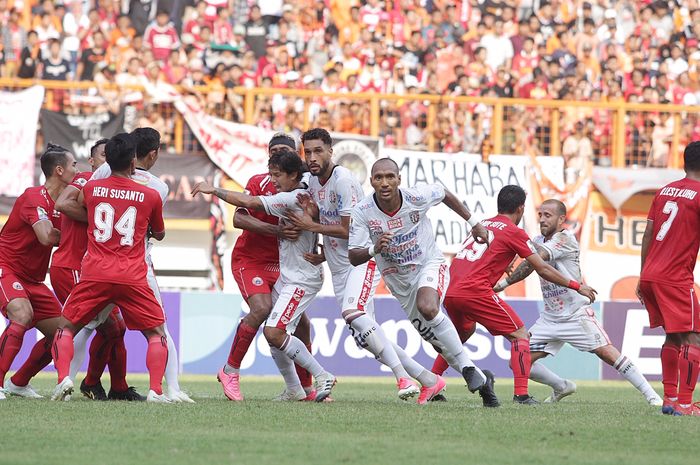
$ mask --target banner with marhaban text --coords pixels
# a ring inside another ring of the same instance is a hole
[[[35,161],[36,139],[38,118],[44,96],[44,87],[35,86],[21,92],[0,92],[0,196],[16,197],[33,184]]]

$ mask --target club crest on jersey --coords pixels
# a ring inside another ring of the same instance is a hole
[[[420,213],[416,211],[417,212],[411,212],[409,215],[409,217],[411,221],[413,224],[417,224],[419,222],[420,218]]]
[[[252,279],[252,284],[256,286],[262,286],[264,281],[263,280],[261,277],[257,276]]]
[[[326,194],[325,190],[322,190],[318,192],[318,196],[319,200],[325,200]]]
[[[19,291],[23,290],[23,286],[18,282],[14,282],[12,285],[13,289]]]
[[[78,178],[73,182],[76,184],[82,187],[83,187],[86,185],[87,181],[86,179],[82,178]]]
[[[48,219],[48,215],[46,210],[43,207],[39,206],[37,208],[36,206],[37,215],[40,220],[44,220]]]
[[[403,225],[402,218],[396,218],[388,221],[387,224],[389,228],[390,229],[394,229],[401,228]]]

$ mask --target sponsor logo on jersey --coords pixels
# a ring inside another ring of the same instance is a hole
[[[256,286],[262,286],[264,281],[263,280],[261,277],[257,276],[255,276],[252,280],[252,284]]]
[[[332,191],[329,194],[329,201],[332,203],[336,203],[338,200],[338,196],[336,192]]]
[[[409,215],[409,217],[411,221],[413,224],[417,224],[419,222],[420,218],[420,213],[416,211],[417,212],[411,212]]]
[[[18,282],[14,282],[12,285],[12,286],[15,290],[19,291],[23,290],[23,286]]]
[[[46,210],[43,207],[39,206],[37,208],[36,206],[37,215],[40,220],[44,220],[48,219],[48,215]]]
[[[387,224],[389,228],[390,229],[394,229],[401,228],[403,225],[402,218],[396,218],[388,221]]]
[[[293,295],[285,309],[280,318],[280,323],[286,326],[292,319],[301,299],[305,293],[304,289],[296,288]]]

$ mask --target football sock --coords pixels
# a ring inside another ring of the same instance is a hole
[[[112,354],[112,347],[114,344],[114,339],[98,330],[91,342],[89,350],[90,355],[87,372],[84,382],[90,387],[99,383],[105,368]]]
[[[177,349],[174,340],[170,334],[166,323],[164,326],[164,331],[166,336],[167,348],[168,352],[167,357],[167,362],[165,370],[165,379],[167,383],[169,392],[174,393],[180,391],[178,376],[179,376],[179,361]]]
[[[672,400],[676,400],[678,396],[679,366],[680,347],[667,343],[663,343],[661,350],[662,380],[663,384],[664,396]]]
[[[434,386],[437,381],[437,376],[433,373],[424,368],[424,367],[410,357],[408,355],[402,348],[395,343],[391,342],[393,348],[401,362],[402,366],[410,377],[418,381],[423,386],[430,387]]]
[[[271,354],[273,359],[285,381],[286,389],[293,392],[296,392],[302,389],[302,387],[295,368],[294,362],[282,351],[270,345]]]
[[[61,383],[69,374],[71,361],[74,353],[73,338],[73,334],[71,330],[67,328],[59,328],[56,332],[52,346],[52,355],[58,376],[58,383]]]
[[[386,366],[391,369],[397,380],[401,378],[407,378],[410,376],[402,365],[400,360],[395,351],[393,345],[388,343],[386,336],[378,323],[364,312],[359,311],[345,318],[352,331],[358,346],[365,348],[374,355],[376,359]]]
[[[316,361],[307,348],[299,339],[292,335],[289,335],[286,342],[281,349],[292,361],[311,372],[312,376],[317,377],[325,371],[320,364]]]
[[[436,340],[431,340],[427,341],[440,348],[440,353],[447,362],[451,366],[461,373],[464,367],[471,367],[475,366],[473,362],[468,357],[461,342],[455,327],[451,321],[444,313],[439,312],[436,317],[427,322],[434,335]]]
[[[449,364],[447,362],[442,356],[438,354],[431,369],[431,372],[437,375],[443,375],[445,371],[449,368]]]
[[[122,333],[120,337],[116,339],[112,347],[111,355],[108,364],[110,376],[111,389],[118,392],[123,392],[128,390],[128,384],[126,380],[127,368],[127,353],[124,340],[124,334]]]
[[[313,381],[311,373],[300,365],[295,364],[295,369],[302,386],[307,393],[310,393],[313,389]],[[305,346],[310,353],[312,353],[312,348],[311,344],[305,344]]]
[[[684,345],[680,348],[679,371],[679,383],[678,404],[685,406],[692,404],[693,394],[698,378],[700,362],[700,347],[693,345]]]
[[[511,365],[514,375],[514,395],[528,395],[528,380],[530,373],[531,362],[529,340],[527,339],[517,339],[511,342]]]
[[[557,375],[542,363],[534,362],[531,367],[529,378],[534,381],[551,387],[556,390],[562,390],[566,385],[566,381]]]
[[[148,347],[146,357],[146,366],[149,373],[150,389],[159,395],[163,395],[162,382],[166,369],[168,357],[168,349],[167,336],[151,335],[148,339]]]
[[[238,326],[231,347],[226,366],[224,368],[224,372],[227,374],[232,374],[238,372],[243,359],[249,348],[257,332],[257,328],[254,328],[241,321]]]
[[[10,321],[4,332],[0,336],[0,387],[4,385],[5,376],[21,347],[24,335],[28,328],[14,321]]]
[[[52,337],[47,337],[37,342],[34,346],[28,358],[16,373],[11,378],[12,382],[17,386],[26,386],[35,375],[44,368],[52,361],[51,350]]]
[[[82,366],[86,353],[87,342],[95,329],[84,327],[74,336],[74,356],[71,362],[69,376],[71,380],[75,381],[78,372]]]
[[[613,366],[620,374],[622,376],[626,379],[648,399],[659,397],[641,373],[629,358],[623,355],[621,355],[615,362]]]

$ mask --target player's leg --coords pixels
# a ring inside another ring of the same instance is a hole
[[[165,333],[165,329],[163,325],[141,331],[148,343],[148,347],[146,357],[146,366],[149,373],[149,392],[147,398],[147,402],[158,403],[173,403],[163,392],[162,384],[166,369],[168,354],[168,348],[167,337]]]
[[[675,406],[678,400],[679,376],[679,368],[680,348],[683,342],[682,338],[679,334],[669,333],[666,337],[661,349],[660,355],[662,370],[662,379],[664,394],[663,400],[664,402],[662,409],[666,414],[672,414]]]
[[[594,352],[599,358],[612,367],[638,390],[642,393],[649,404],[657,406],[662,406],[662,400],[650,385],[639,370],[629,358],[621,354],[618,349],[611,344],[607,344],[592,351]]]
[[[74,382],[86,356],[87,352],[87,343],[94,332],[95,328],[89,324],[88,324],[79,331],[73,338],[74,346],[74,356],[70,366],[69,376]]]
[[[528,392],[528,383],[532,363],[531,360],[529,334],[527,330],[524,326],[520,326],[519,328],[505,336],[511,343],[511,351],[510,366],[514,375],[514,402],[526,405],[533,405],[538,403]],[[498,303],[505,308],[505,302]],[[515,324],[523,324],[516,320]]]
[[[563,398],[576,392],[576,384],[572,381],[563,379],[553,372],[542,363],[536,362],[550,355],[555,356],[565,343],[558,339],[559,335],[558,331],[564,324],[549,321],[541,316],[530,329],[530,338],[531,366],[529,379],[539,383],[547,385],[552,388],[552,394],[545,398],[544,403],[552,403],[560,401]]]
[[[700,333],[694,332],[682,334],[683,342],[680,349],[679,366],[679,379],[678,408],[675,412],[682,415],[687,415],[700,416],[700,403],[693,404],[693,394],[698,380],[698,376],[700,372]]]
[[[456,328],[462,344],[467,341],[476,330],[476,323],[467,318],[461,308],[454,305],[444,306],[451,321],[452,321]],[[435,360],[430,372],[442,376],[449,367],[449,365],[442,355],[438,355]]]
[[[127,368],[127,354],[124,339],[126,330],[126,326],[121,314],[116,308],[110,313],[110,319],[116,327],[119,335],[112,347],[111,354],[108,362],[108,366],[110,374],[110,389],[108,395],[108,399],[113,400],[140,401],[145,401],[146,397],[139,394],[133,386],[129,386],[126,380]]]
[[[80,386],[80,390],[84,396],[93,400],[107,400],[107,394],[104,389],[101,382],[101,377],[112,355],[114,345],[116,340],[122,337],[120,330],[115,323],[109,318],[97,327],[89,349],[90,356],[86,375]]]
[[[293,335],[303,342],[310,353],[312,353],[311,330],[311,323],[307,314],[303,313],[300,318],[296,329]],[[311,401],[315,400],[316,393],[313,387],[313,379],[311,373],[299,365],[295,364],[295,369],[301,385],[307,395],[304,400]]]
[[[0,310],[10,322],[0,336],[0,389],[3,389],[5,376],[21,347],[25,333],[33,325],[34,313],[27,292],[21,282],[15,276],[5,272],[0,277]]]

